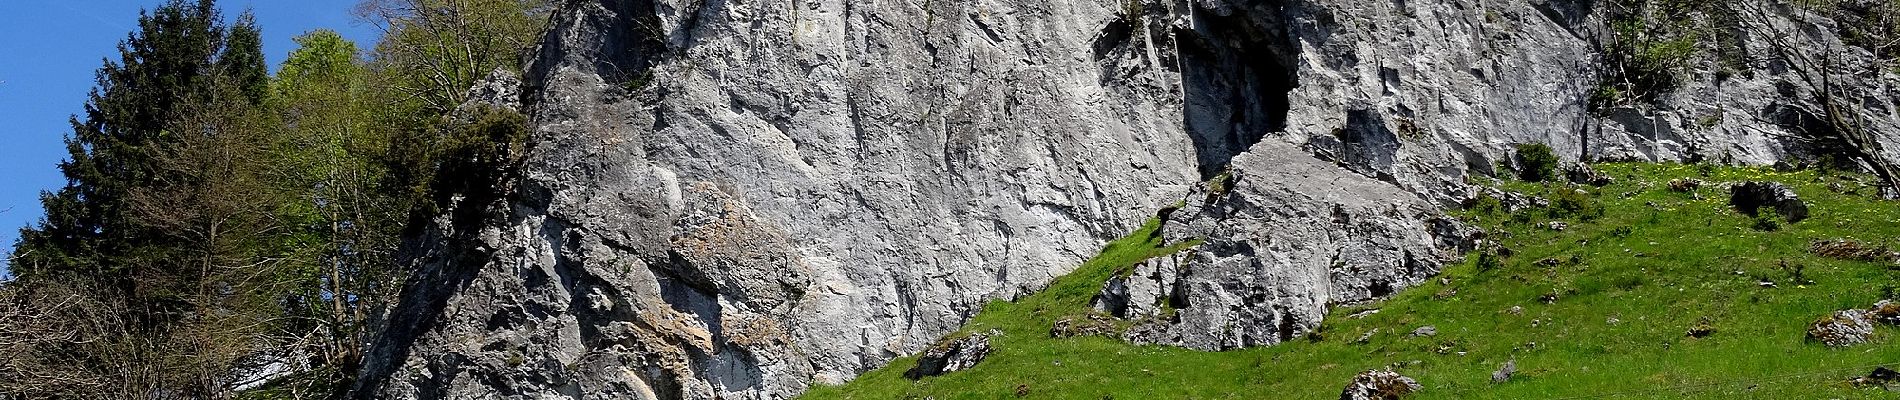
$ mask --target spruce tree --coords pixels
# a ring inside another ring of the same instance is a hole
[[[100,285],[132,292],[136,267],[164,257],[166,243],[155,243],[128,211],[128,193],[159,181],[155,168],[155,151],[171,140],[165,129],[179,104],[204,102],[209,94],[215,62],[225,39],[213,1],[173,0],[140,16],[137,30],[119,44],[119,61],[108,61],[96,74],[96,84],[84,108],[84,119],[72,118],[73,133],[65,139],[70,158],[59,165],[68,185],[54,192],[41,195],[46,214],[39,226],[23,229],[13,259],[13,270],[20,279],[91,280]]]

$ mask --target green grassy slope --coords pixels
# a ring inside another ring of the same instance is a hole
[[[1478,256],[1448,267],[1442,278],[1378,302],[1334,309],[1321,331],[1304,340],[1272,347],[1213,353],[1152,346],[1132,346],[1107,338],[1052,339],[1047,332],[1057,319],[1086,313],[1088,298],[1114,270],[1171,250],[1155,239],[1153,224],[1118,242],[1044,292],[1013,303],[992,303],[965,330],[1002,329],[994,355],[973,369],[913,382],[901,376],[915,361],[902,358],[845,386],[815,388],[806,399],[1009,398],[1144,399],[1148,398],[1331,399],[1357,371],[1392,366],[1426,386],[1419,399],[1618,398],[1900,398],[1877,389],[1855,389],[1845,380],[1900,361],[1894,327],[1878,327],[1873,343],[1835,350],[1805,340],[1807,324],[1833,310],[1868,307],[1900,286],[1900,272],[1887,263],[1835,260],[1808,254],[1813,240],[1847,238],[1885,245],[1900,234],[1900,204],[1873,199],[1871,187],[1849,195],[1831,189],[1860,187],[1853,176],[1831,176],[1815,171],[1780,173],[1765,170],[1646,164],[1600,165],[1618,183],[1572,199],[1604,206],[1602,216],[1585,221],[1578,213],[1463,211],[1458,214],[1489,232],[1515,255],[1481,268]],[[1812,209],[1813,218],[1772,231],[1756,230],[1757,221],[1727,207],[1726,182],[1767,179],[1791,184]],[[1504,189],[1548,197],[1568,187],[1511,182]],[[1521,372],[1509,383],[1491,384],[1490,373],[1512,358]],[[1711,182],[1696,193],[1669,191],[1667,182],[1680,177]],[[1438,328],[1435,337],[1411,337],[1408,333],[1425,324]],[[1561,232],[1546,228],[1555,213],[1571,225]],[[1715,331],[1704,338],[1690,337],[1689,330],[1703,324]],[[1372,308],[1380,312],[1356,319],[1346,317]],[[1376,328],[1368,342],[1356,340]]]

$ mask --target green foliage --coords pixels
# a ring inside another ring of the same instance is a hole
[[[1551,204],[1547,211],[1549,217],[1557,219],[1568,219],[1573,218],[1585,221],[1592,221],[1605,215],[1605,207],[1590,192],[1580,189],[1560,188],[1551,192]]]
[[[371,76],[357,56],[357,46],[332,31],[318,29],[295,39],[300,46],[286,59],[273,83],[273,101],[285,121],[285,129],[278,135],[275,165],[283,190],[293,194],[278,206],[278,215],[287,225],[281,250],[297,285],[286,293],[283,302],[292,322],[286,329],[285,336],[303,335],[316,365],[284,385],[302,390],[347,387],[370,339],[370,317],[391,302],[407,271],[398,268],[395,254],[408,214],[415,206],[407,190],[396,187],[387,159],[392,132],[378,119],[382,104],[368,83]]]
[[[69,184],[58,191],[41,195],[46,215],[38,226],[22,230],[11,271],[22,280],[96,277],[109,282],[128,280],[137,254],[152,254],[137,248],[165,245],[140,239],[148,236],[127,213],[129,193],[158,178],[152,149],[171,140],[164,133],[177,105],[205,101],[209,95],[215,65],[224,37],[217,12],[208,1],[193,3],[174,0],[140,18],[139,30],[119,45],[120,61],[107,63],[97,74],[97,86],[85,106],[85,120],[73,118],[73,134],[66,139],[70,158],[59,166]]]
[[[64,291],[66,303],[89,305],[85,312],[48,311],[76,329],[61,352],[34,354],[22,362],[73,367],[69,373],[97,378],[91,384],[0,394],[4,397],[147,397],[158,393],[187,398],[224,398],[236,384],[232,372],[253,365],[277,323],[281,265],[273,252],[280,221],[272,216],[272,207],[282,201],[269,172],[269,136],[279,129],[275,116],[263,107],[265,74],[257,28],[247,14],[226,28],[214,2],[173,0],[139,17],[138,29],[119,45],[120,57],[99,69],[97,86],[67,141],[70,159],[61,165],[68,185],[41,198],[48,214],[38,225],[23,230],[11,264],[19,279],[7,288],[31,292]]]
[[[440,160],[439,166],[432,176],[432,184],[428,189],[437,208],[448,206],[453,197],[462,196],[476,200],[476,204],[485,204],[484,200],[496,198],[502,190],[505,178],[514,172],[514,168],[525,151],[525,145],[529,132],[524,115],[512,110],[489,107],[481,107],[468,122],[450,129],[444,142],[444,149],[435,158]]]
[[[1763,212],[1754,217],[1752,228],[1756,230],[1770,232],[1780,230],[1784,223],[1778,213],[1772,212]]]
[[[1495,250],[1486,250],[1478,253],[1476,260],[1474,264],[1478,271],[1490,271],[1502,268],[1504,265],[1504,260],[1503,256],[1498,254]]]
[[[1208,199],[1210,201],[1225,195],[1231,190],[1236,178],[1232,171],[1223,171],[1207,181]]]
[[[1875,343],[1842,351],[1804,342],[1806,323],[1833,310],[1870,307],[1900,275],[1883,263],[1831,259],[1806,253],[1810,242],[1848,232],[1876,237],[1900,236],[1890,216],[1900,214],[1900,204],[1823,190],[1828,183],[1845,181],[1802,172],[1717,167],[1711,181],[1771,180],[1790,183],[1819,213],[1809,221],[1774,232],[1754,231],[1751,218],[1735,213],[1722,199],[1692,197],[1663,187],[1669,179],[1697,176],[1694,166],[1612,163],[1597,168],[1620,178],[1602,192],[1631,194],[1599,198],[1606,212],[1600,218],[1557,231],[1490,218],[1472,218],[1502,246],[1515,250],[1512,258],[1476,255],[1426,282],[1377,302],[1333,309],[1320,335],[1271,347],[1215,352],[1133,345],[1103,337],[1048,338],[1049,321],[1086,310],[1088,298],[1115,268],[1094,261],[1023,302],[990,304],[966,329],[1004,328],[991,357],[971,369],[913,382],[900,376],[914,361],[905,357],[841,386],[816,387],[806,399],[1013,398],[1018,388],[1062,398],[1256,398],[1265,393],[1291,398],[1331,398],[1359,371],[1394,366],[1426,387],[1418,399],[1601,397],[1615,393],[1662,398],[1863,398],[1883,392],[1842,383],[1900,357],[1893,327],[1878,327]],[[1549,198],[1569,187],[1510,181],[1503,189]],[[1503,385],[1490,383],[1491,372],[1513,359],[1519,373]],[[1099,258],[1135,259],[1139,249],[1112,247]],[[1424,339],[1403,334],[1424,325],[1436,326],[1439,335]],[[1336,317],[1376,308],[1382,312],[1354,319]],[[1779,283],[1779,288],[1762,287],[1761,276]],[[1687,332],[1714,332],[1698,339]],[[1377,328],[1366,342],[1355,340]],[[1797,278],[1793,266],[1806,266]]]
[[[1900,41],[1894,40],[1900,37],[1900,5],[1892,1],[1800,0],[1795,0],[1793,4],[1810,10],[1835,21],[1837,29],[1836,34],[1847,44],[1867,50],[1878,58],[1884,60],[1893,60],[1900,59]]]
[[[280,67],[273,83],[279,97],[306,96],[310,95],[331,96],[330,90],[361,90],[364,70],[356,56],[358,52],[357,45],[334,31],[326,29],[319,29],[292,39],[298,46]],[[351,99],[359,98],[362,94],[352,94],[343,97]]]
[[[217,61],[217,65],[222,75],[228,76],[231,81],[252,105],[262,104],[267,96],[270,79],[262,49],[261,29],[257,26],[253,15],[247,12],[238,17],[234,24],[228,28],[225,46]]]
[[[1541,182],[1558,180],[1558,168],[1561,162],[1549,146],[1541,143],[1517,144],[1515,156],[1518,166],[1519,178],[1527,182]]]
[[[379,103],[369,115],[378,130],[387,133],[387,150],[381,159],[388,173],[387,189],[402,192],[401,201],[413,205],[418,217],[437,213],[448,195],[469,192],[469,186],[438,190],[442,186],[465,186],[478,184],[459,173],[443,176],[444,170],[463,170],[488,161],[455,158],[482,154],[466,154],[471,143],[464,124],[455,123],[457,109],[465,104],[468,88],[496,71],[520,71],[522,55],[533,47],[546,24],[554,2],[550,0],[363,0],[355,9],[359,16],[388,30],[373,50],[368,82],[371,92],[367,97]],[[628,90],[644,89],[651,76],[630,78]]]
[[[1591,96],[1591,108],[1601,113],[1615,106],[1633,103],[1654,103],[1661,95],[1677,89],[1697,57],[1707,53],[1715,57],[1724,74],[1747,71],[1741,52],[1737,14],[1728,3],[1713,3],[1691,0],[1615,0],[1606,5],[1611,37],[1605,48],[1605,73]]]
[[[260,28],[247,12],[227,24],[212,0],[171,0],[141,16],[137,30],[119,45],[120,56],[99,70],[98,84],[67,141],[70,159],[60,165],[68,186],[43,196],[46,218],[23,232],[11,261],[16,277],[0,295],[24,298],[58,292],[62,306],[36,309],[0,303],[0,313],[33,312],[32,318],[0,319],[0,352],[14,359],[0,363],[0,380],[42,382],[29,385],[0,384],[0,398],[230,398],[240,378],[292,345],[311,364],[269,387],[243,394],[252,398],[329,396],[347,388],[361,362],[374,316],[387,306],[406,272],[394,254],[411,211],[432,212],[449,197],[493,199],[504,194],[527,137],[526,118],[510,110],[462,108],[466,88],[494,70],[513,70],[544,24],[551,2],[543,0],[376,0],[365,2],[358,11],[389,30],[370,60],[359,59],[356,45],[327,29],[306,33],[274,79],[267,73]],[[36,337],[14,335],[65,324],[73,334]]]
[[[379,83],[417,103],[421,113],[439,116],[447,114],[466,100],[466,90],[496,70],[519,71],[522,55],[532,48],[544,27],[553,2],[549,0],[363,0],[355,10],[359,16],[386,29],[384,37],[373,50],[375,68],[387,77]]]
[[[1477,214],[1484,215],[1491,215],[1505,211],[1505,207],[1500,200],[1488,194],[1481,194],[1467,206],[1467,209]]]

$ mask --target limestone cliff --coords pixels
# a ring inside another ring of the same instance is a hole
[[[816,384],[838,383],[935,342],[987,302],[1032,292],[1093,254],[1101,244],[1182,200],[1168,235],[1206,239],[1206,244],[1138,292],[1186,298],[1181,326],[1152,326],[1145,340],[1213,350],[1275,343],[1317,325],[1328,304],[1381,296],[1431,276],[1467,236],[1435,220],[1440,210],[1467,197],[1467,180],[1494,174],[1513,143],[1547,142],[1567,157],[1771,163],[1812,150],[1793,138],[1818,115],[1814,85],[1766,64],[1750,78],[1698,79],[1661,105],[1592,114],[1587,103],[1599,75],[1600,18],[1591,0],[1230,1],[1008,0],[840,1],[575,0],[565,3],[523,77],[493,79],[473,97],[525,113],[533,125],[528,154],[489,198],[464,198],[409,241],[416,274],[373,348],[355,393],[373,398],[783,398]],[[1746,42],[1766,53],[1777,41],[1838,42],[1820,21],[1783,6],[1763,13],[1788,34]],[[1856,101],[1851,111],[1889,129],[1896,119],[1886,102]],[[1853,98],[1873,98],[1893,79],[1856,76]],[[1896,160],[1884,137],[1860,148]],[[1234,177],[1218,194],[1196,184],[1218,176]]]

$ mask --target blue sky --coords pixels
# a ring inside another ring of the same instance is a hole
[[[0,254],[9,254],[21,228],[37,221],[41,216],[38,193],[63,186],[64,181],[57,171],[57,163],[66,157],[62,137],[71,131],[67,118],[82,111],[86,95],[94,85],[93,75],[106,57],[116,57],[116,45],[132,31],[140,11],[163,3],[159,0],[9,0],[0,5]],[[303,33],[320,28],[335,30],[367,49],[378,36],[377,28],[356,22],[349,12],[358,0],[220,0],[227,17],[233,17],[248,8],[254,12],[265,37],[265,53],[274,67],[296,46],[291,39]]]

